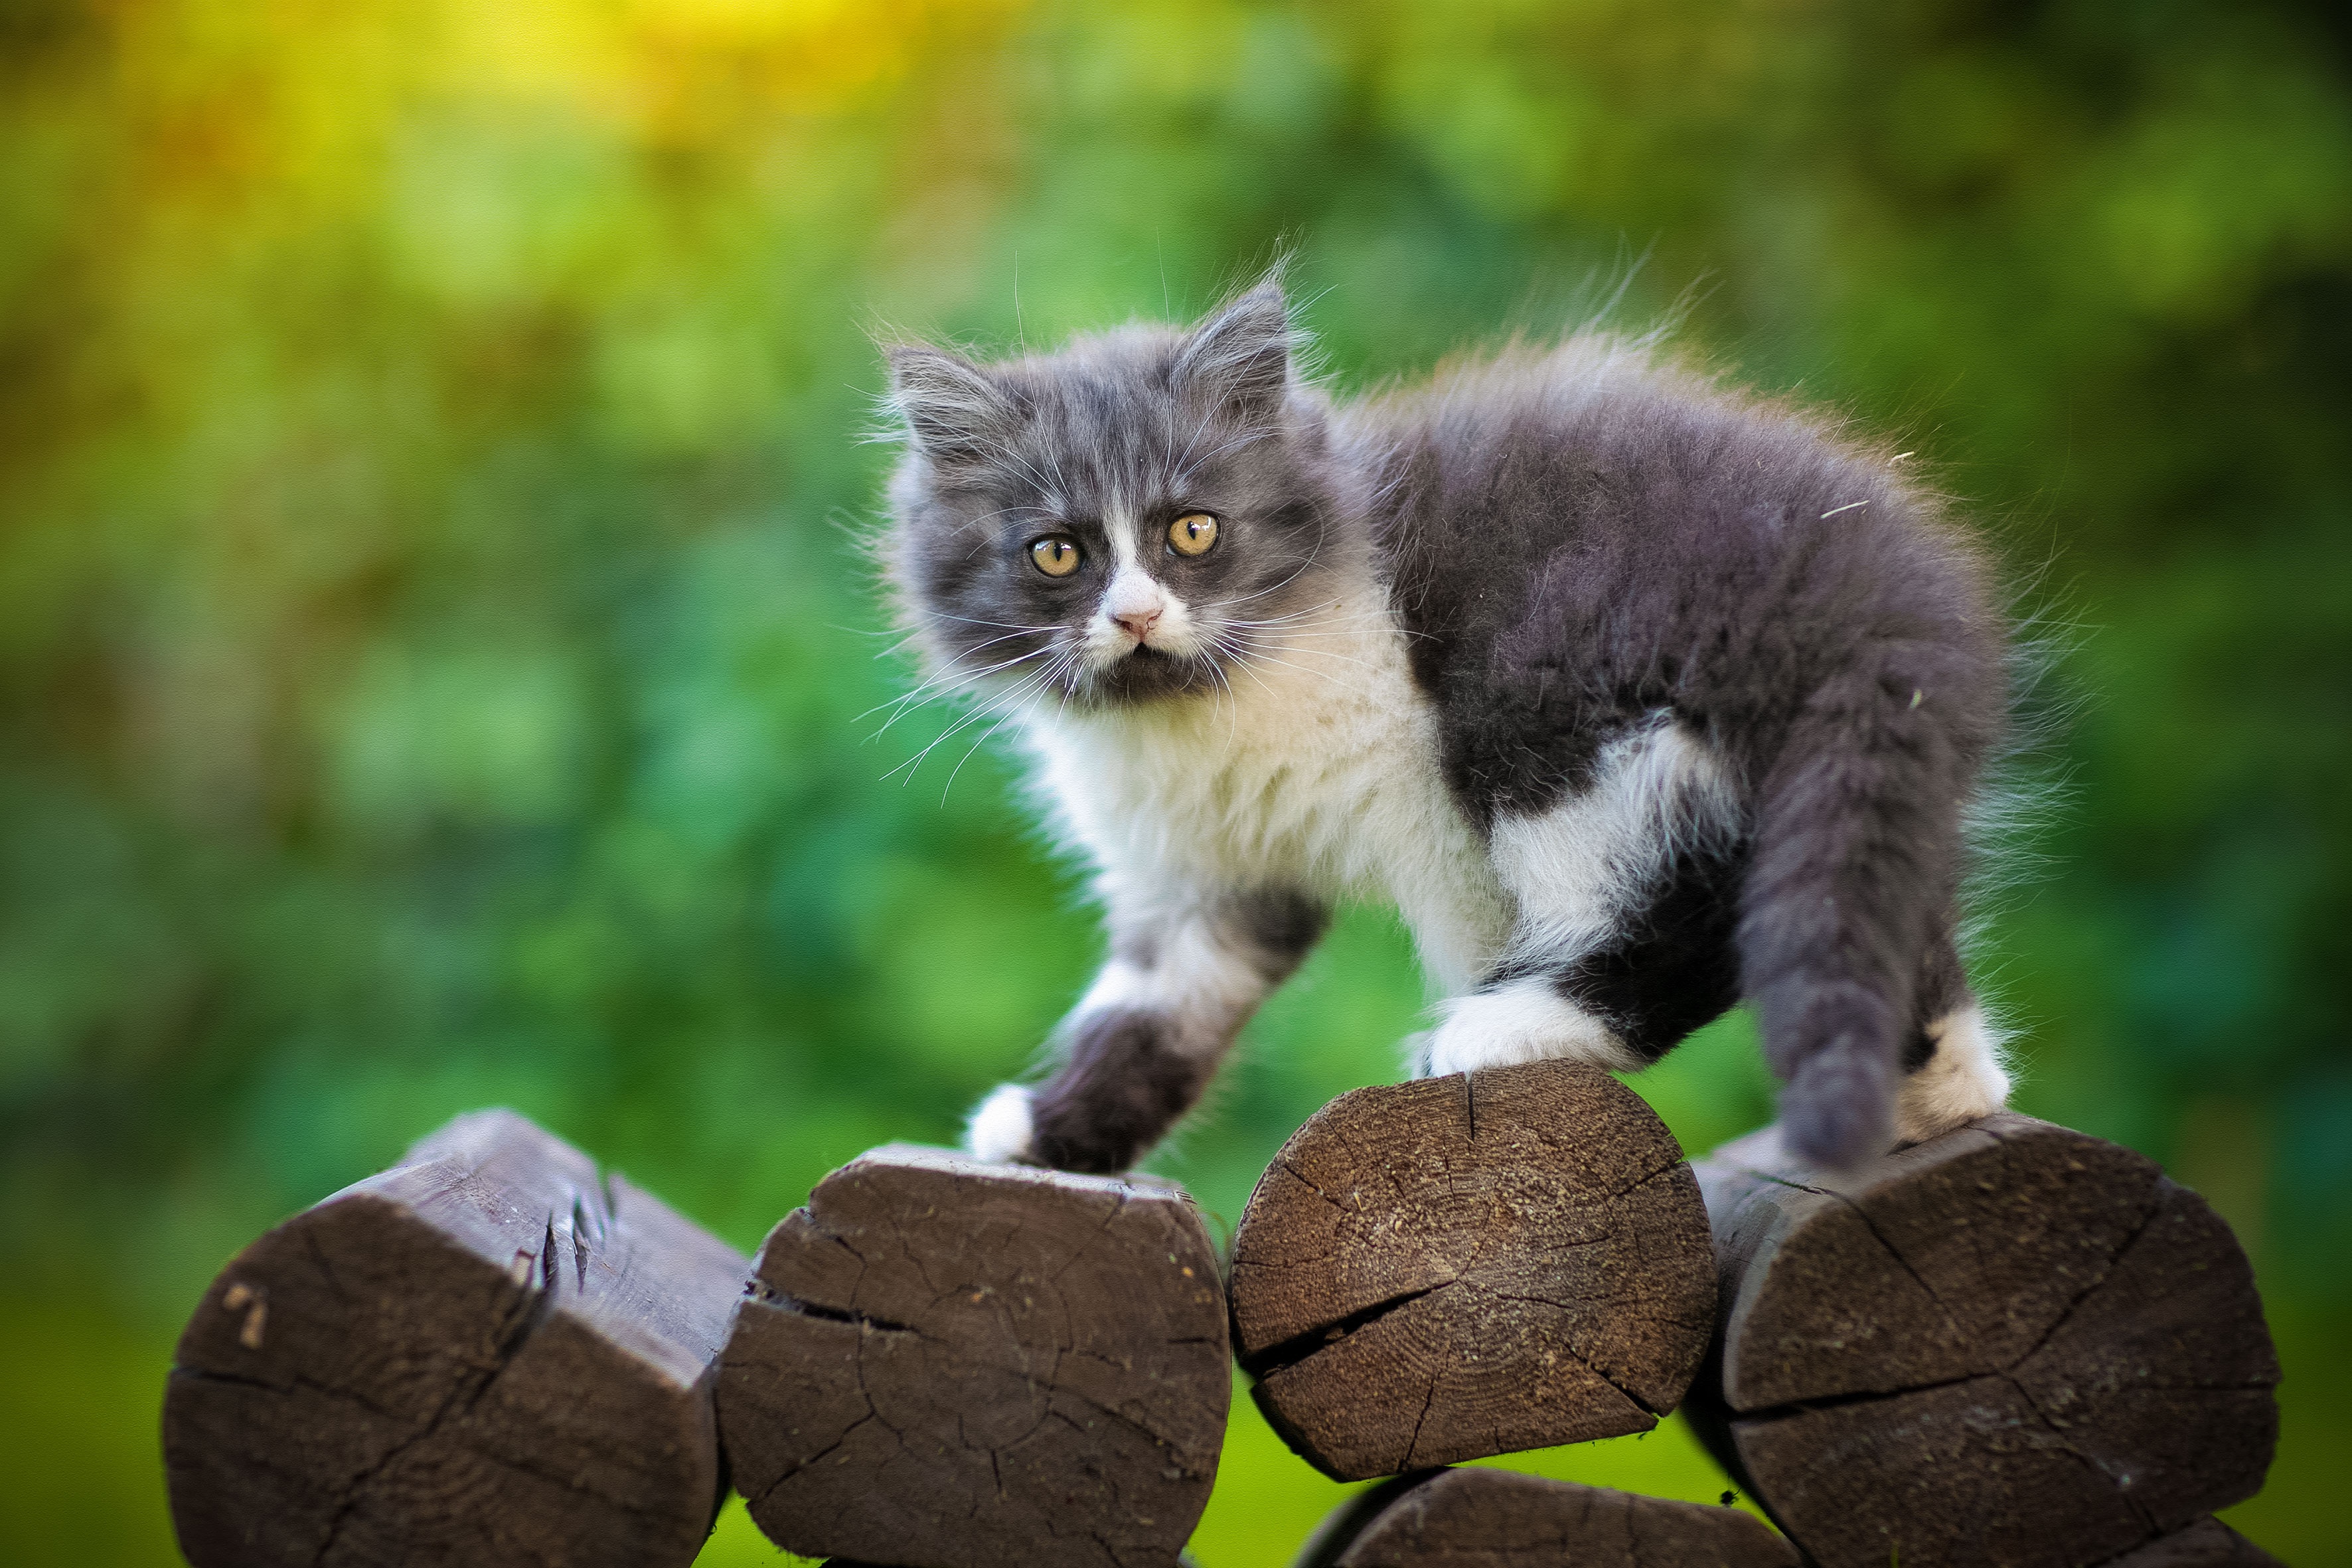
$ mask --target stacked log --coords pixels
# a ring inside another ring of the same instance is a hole
[[[724,1490],[712,1409],[713,1368],[747,1269],[744,1259],[657,1202],[520,1118],[497,1110],[462,1117],[413,1148],[401,1165],[325,1199],[246,1247],[210,1287],[179,1342],[164,1403],[164,1446],[172,1513],[183,1552],[197,1568],[382,1564],[687,1564],[699,1551]]]
[[[1286,1144],[1249,1200],[1234,1237],[1230,1287],[1235,1347],[1265,1415],[1297,1453],[1335,1479],[1361,1479],[1523,1449],[1647,1430],[1677,1404],[1701,1362],[1712,1325],[1715,1287],[1705,1206],[1675,1141],[1640,1098],[1596,1068],[1544,1062],[1355,1091],[1327,1105]]]
[[[2193,1562],[2231,1547],[2202,1517],[2258,1491],[2276,1443],[2278,1366],[2248,1265],[2231,1233],[2202,1200],[2138,1154],[2080,1133],[2005,1111],[1843,1176],[1807,1168],[1788,1155],[1772,1128],[1725,1147],[1699,1164],[1719,1265],[1722,1324],[1711,1367],[1688,1411],[1715,1454],[1822,1568],[1984,1564],[2017,1568],[2081,1568],[2144,1551],[2149,1563]]]
[[[1664,1500],[1490,1468],[1460,1468],[1407,1475],[1359,1495],[1337,1510],[1304,1547],[1294,1568],[1798,1568],[1798,1555],[1784,1539],[1740,1510]]]
[[[2113,1562],[2103,1568],[2283,1568],[2276,1559],[2219,1521],[2209,1518],[2164,1536]]]
[[[165,1452],[174,1525],[194,1564],[685,1564],[700,1550],[730,1467],[759,1527],[793,1552],[898,1568],[1108,1568],[1177,1562],[1214,1482],[1236,1352],[1274,1427],[1328,1476],[1395,1479],[1350,1500],[1309,1543],[1300,1568],[1696,1567],[2266,1568],[2272,1560],[2210,1516],[2258,1490],[2275,1446],[2277,1364],[2243,1253],[2208,1205],[2134,1152],[2008,1112],[1845,1173],[1805,1168],[1769,1128],[1691,1166],[1643,1100],[1595,1068],[1542,1062],[1343,1095],[1288,1142],[1246,1205],[1224,1282],[1197,1210],[1167,1184],[988,1165],[940,1151],[891,1145],[838,1169],[771,1233],[755,1266],[529,1122],[501,1111],[458,1118],[387,1172],[330,1197],[253,1243],[215,1279],[182,1338],[165,1401]],[[1648,1428],[1676,1405],[1784,1537],[1740,1512],[1450,1464]]]
[[[1214,1255],[1197,1211],[1181,1191],[1162,1184],[984,1164],[940,1151],[895,1146],[870,1152],[827,1177],[769,1237],[723,1362],[718,1405],[724,1444],[754,1521],[778,1544],[798,1553],[919,1568],[1102,1568],[1174,1561],[1207,1503],[1231,1398],[1230,1347]]]

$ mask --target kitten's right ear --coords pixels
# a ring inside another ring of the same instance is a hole
[[[1179,351],[1171,372],[1176,388],[1260,416],[1278,409],[1287,386],[1294,338],[1279,281],[1271,278],[1224,307],[1193,331]]]
[[[942,463],[974,462],[1000,447],[1017,422],[1018,411],[1009,394],[981,367],[953,353],[919,345],[896,345],[887,350],[892,400],[918,446],[929,458]]]

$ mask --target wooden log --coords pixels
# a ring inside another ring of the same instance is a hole
[[[944,1152],[892,1145],[830,1174],[768,1237],[722,1363],[719,1420],[736,1483],[768,1537],[792,1552],[925,1568],[1100,1568],[1174,1561],[1208,1501],[1231,1399],[1230,1344],[1213,1247],[1191,1200],[1166,1184],[986,1164]]]
[[[1676,1501],[1477,1467],[1414,1473],[1358,1495],[1335,1511],[1303,1549],[1293,1568],[1798,1568],[1799,1555],[1785,1539],[1738,1509]]]
[[[1230,1287],[1236,1346],[1265,1417],[1298,1454],[1333,1479],[1357,1480],[1522,1449],[1647,1430],[1682,1397],[1706,1350],[1716,1293],[1704,1206],[1675,1140],[1641,1099],[1597,1068],[1545,1062],[1354,1091],[1326,1106],[1288,1142],[1253,1193],[1235,1234]]]
[[[2283,1568],[2278,1560],[2216,1520],[2209,1518],[2155,1541],[2105,1564],[2102,1568]]]
[[[2275,1447],[2277,1363],[2244,1254],[2207,1205],[2137,1152],[2006,1111],[1839,1177],[1790,1160],[1772,1128],[1720,1149],[1697,1166],[1715,1230],[1724,1315],[1718,1346],[1686,1409],[1702,1437],[1790,1535],[1824,1568],[1996,1564],[2010,1568],[2079,1568],[2118,1557],[2258,1490]]]
[[[164,1445],[172,1513],[183,1552],[197,1568],[384,1564],[684,1565],[700,1550],[724,1491],[712,1405],[715,1360],[749,1269],[742,1257],[527,1121],[503,1110],[464,1115],[414,1147],[402,1165],[345,1189],[272,1230],[241,1252],[209,1288],[179,1342],[164,1403]]]

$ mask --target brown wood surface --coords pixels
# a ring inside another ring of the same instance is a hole
[[[2104,1568],[2283,1568],[2278,1560],[2218,1521],[2208,1518],[2159,1539],[2101,1567]]]
[[[736,1484],[768,1537],[795,1553],[928,1568],[1170,1564],[1189,1537],[1213,1485],[1231,1396],[1229,1338],[1213,1253],[1197,1211],[1181,1192],[1160,1184],[980,1163],[942,1151],[895,1146],[873,1152],[830,1175],[769,1237],[724,1359],[718,1407]]]
[[[1799,1557],[1789,1542],[1748,1513],[1733,1508],[1675,1501],[1485,1468],[1470,1468],[1409,1475],[1349,1500],[1311,1538],[1294,1568],[1797,1568]]]
[[[749,1269],[744,1259],[652,1198],[511,1112],[486,1111],[462,1117],[413,1148],[403,1165],[339,1193],[256,1240],[215,1279],[180,1341],[164,1402],[164,1443],[172,1511],[183,1550],[196,1568],[385,1564],[683,1565],[698,1554],[723,1491],[711,1398],[715,1360]]]
[[[1235,1234],[1230,1285],[1236,1347],[1263,1412],[1296,1451],[1335,1479],[1362,1479],[1517,1450],[1647,1430],[1681,1398],[1707,1345],[1716,1287],[1703,1204],[1675,1142],[1640,1097],[1593,1067],[1547,1062],[1354,1091],[1331,1102],[1286,1143],[1253,1194]]]
[[[2087,1568],[2138,1548],[2258,1490],[2275,1446],[2277,1364],[2247,1263],[2231,1233],[2202,1201],[2136,1152],[2006,1111],[1834,1178],[1790,1161],[1772,1128],[1725,1147],[1697,1165],[1715,1227],[1724,1309],[1720,1342],[1687,1410],[1705,1441],[1822,1568],[1996,1564],[2012,1568]]]

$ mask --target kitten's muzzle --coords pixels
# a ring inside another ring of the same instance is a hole
[[[1125,567],[1116,574],[1108,588],[1101,607],[1103,616],[1139,646],[1147,645],[1153,630],[1160,625],[1169,608],[1169,597],[1160,585],[1141,572]],[[1113,652],[1114,658],[1130,651],[1123,646]]]

